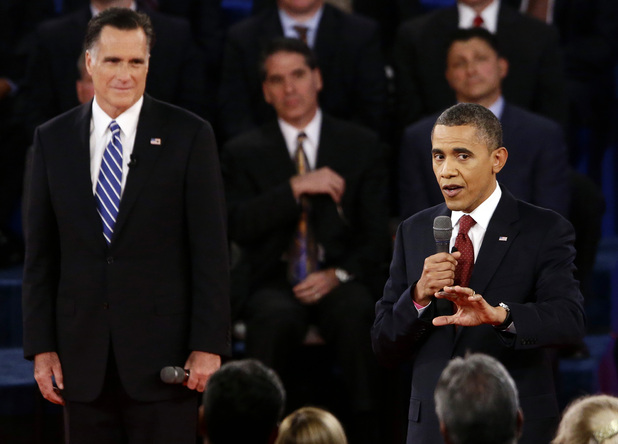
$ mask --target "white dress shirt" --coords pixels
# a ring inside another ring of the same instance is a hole
[[[497,31],[498,14],[500,5],[500,0],[494,0],[479,14],[483,20],[482,26],[494,35]],[[477,15],[476,11],[472,8],[460,2],[457,2],[459,21],[459,28],[465,29],[472,28],[474,19]]]
[[[297,21],[280,8],[278,11],[283,30],[284,36],[290,38],[299,38],[298,32],[294,28],[295,25],[308,27],[307,36],[307,44],[310,48],[314,47],[316,39],[318,27],[322,16],[324,7],[322,6],[314,15],[313,17],[303,22]]]
[[[303,149],[307,158],[309,167],[312,171],[316,168],[322,118],[322,113],[319,108],[314,117],[304,129],[299,129],[293,126],[281,119],[278,119],[279,126],[283,135],[289,153],[292,160],[294,160],[297,147],[297,138],[299,133],[304,132],[307,137],[303,144]]]
[[[120,128],[120,138],[123,150],[123,170],[121,186],[121,196],[124,189],[129,169],[128,166],[134,145],[138,121],[143,102],[143,96],[132,106],[115,119],[113,119],[104,112],[98,104],[96,96],[92,103],[92,117],[90,127],[90,163],[93,194],[95,194],[101,164],[104,152],[111,139],[112,134],[109,126],[112,120],[115,120]]]

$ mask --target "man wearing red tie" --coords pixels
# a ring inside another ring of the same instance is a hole
[[[398,229],[390,274],[382,299],[378,302],[372,336],[374,350],[382,363],[391,367],[412,359],[412,376],[407,443],[443,443],[434,407],[433,394],[439,376],[452,357],[462,356],[468,351],[488,354],[500,360],[510,372],[517,385],[525,421],[521,443],[546,443],[550,441],[559,418],[551,358],[547,347],[573,343],[584,336],[584,313],[578,283],[573,277],[574,233],[572,226],[557,213],[516,200],[495,178],[507,161],[508,153],[502,142],[501,125],[492,112],[480,105],[461,103],[446,110],[437,120],[432,133],[433,169],[446,203],[422,211],[404,221]],[[437,253],[432,230],[434,219],[439,216],[451,217],[453,228],[449,252]]]

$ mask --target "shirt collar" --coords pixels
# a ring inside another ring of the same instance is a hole
[[[143,96],[133,105],[115,119],[106,114],[98,104],[95,96],[94,100],[92,102],[92,117],[95,133],[98,138],[103,138],[112,120],[115,120],[126,138],[132,138],[136,131],[140,113],[143,103]]]
[[[479,226],[486,230],[500,200],[502,193],[501,189],[498,183],[496,183],[496,188],[491,195],[474,210],[469,214]],[[458,223],[460,219],[465,213],[461,211],[453,211],[451,215],[452,223],[454,227]]]
[[[487,108],[499,119],[497,120],[501,120],[504,109],[505,103],[505,101],[502,95],[492,104]]]
[[[483,19],[483,27],[493,34],[497,32],[498,13],[500,5],[500,0],[495,0],[487,6],[480,14]],[[477,14],[474,9],[458,1],[457,5],[459,20],[459,28],[463,28],[465,29],[473,27],[473,21]]]
[[[323,14],[324,6],[322,6],[311,18],[303,22],[300,22],[296,20],[288,14],[282,9],[277,9],[282,26],[284,34],[287,37],[297,38],[298,36],[297,31],[292,28],[296,25],[301,25],[308,28],[307,39],[308,46],[312,48],[314,46],[318,27]]]

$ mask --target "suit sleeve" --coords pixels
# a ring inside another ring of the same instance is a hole
[[[359,53],[359,58],[356,70],[358,79],[354,94],[356,103],[355,109],[357,114],[356,119],[358,122],[371,128],[378,132],[384,133],[386,101],[386,81],[383,58],[381,51],[379,34],[377,26],[367,28],[368,37],[364,46]]]
[[[567,119],[567,101],[563,59],[559,46],[558,32],[552,28],[548,28],[544,38],[545,44],[539,59],[540,63],[538,70],[538,75],[537,86],[532,107],[533,110],[550,118],[561,124],[565,123]]]
[[[401,224],[398,229],[395,242],[393,257],[390,268],[390,276],[385,286],[383,297],[376,304],[376,316],[371,333],[373,350],[381,364],[391,368],[413,357],[433,328],[431,321],[435,314],[434,312],[436,300],[419,316],[413,302],[411,293],[416,283],[408,281],[408,268],[413,266],[407,263],[404,248],[404,231]]]
[[[214,135],[209,125],[204,124],[198,131],[193,144],[188,162],[185,197],[191,260],[192,292],[192,307],[189,346],[191,350],[205,351],[221,355],[230,355],[229,263],[228,258],[224,193]]]
[[[256,127],[256,123],[253,119],[253,113],[251,103],[252,98],[250,82],[251,76],[255,75],[256,67],[250,66],[245,66],[244,59],[248,56],[244,53],[247,49],[243,47],[242,39],[237,36],[234,27],[228,34],[224,45],[222,66],[218,100],[218,111],[224,139],[228,139]]]
[[[346,249],[341,260],[334,265],[345,269],[358,277],[375,275],[376,269],[382,261],[388,259],[386,254],[388,243],[388,210],[387,206],[388,196],[388,175],[384,157],[385,149],[381,146],[376,137],[374,143],[367,146],[366,153],[365,167],[359,182],[359,191],[356,201],[352,203],[354,214],[350,229],[354,234],[350,242],[346,244]],[[344,204],[346,198],[344,193]]]
[[[24,355],[31,359],[37,354],[45,352],[56,351],[56,339],[55,308],[60,272],[60,254],[58,229],[52,206],[43,150],[43,143],[37,129],[26,176],[26,186],[24,202],[24,233],[27,247],[24,268],[22,304],[23,310]]]
[[[539,140],[538,159],[534,160],[535,169],[539,169],[534,175],[534,181],[532,188],[533,204],[551,209],[566,217],[568,216],[571,194],[569,178],[568,152],[561,128],[553,122],[548,122],[548,131],[543,132],[547,136],[545,140]]]
[[[244,143],[238,142],[224,147],[222,155],[222,167],[225,184],[228,207],[230,238],[242,244],[254,242],[281,230],[286,225],[294,227],[300,214],[300,206],[294,197],[290,183],[287,179],[276,186],[260,190],[254,182],[256,179],[252,173],[251,162],[259,163],[261,159],[250,156],[246,158],[238,153],[237,148]]]
[[[522,349],[571,344],[580,340],[585,334],[585,314],[583,308],[583,298],[580,292],[578,283],[573,276],[575,251],[573,247],[575,233],[569,222],[562,218],[556,218],[555,223],[548,225],[535,261],[536,276],[533,297],[529,302],[519,303],[508,303],[518,335],[514,344],[515,349]]]

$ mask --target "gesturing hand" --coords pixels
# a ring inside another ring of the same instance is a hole
[[[452,287],[447,287],[435,294],[436,298],[446,299],[452,302],[456,305],[457,309],[453,315],[437,317],[433,319],[433,325],[438,326],[453,324],[463,326],[475,326],[483,324],[498,325],[505,320],[507,315],[506,310],[501,307],[494,307],[488,304],[481,294],[477,294],[470,288],[457,286]]]

